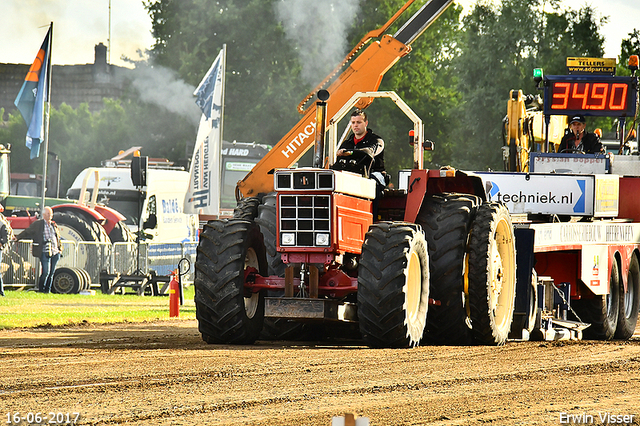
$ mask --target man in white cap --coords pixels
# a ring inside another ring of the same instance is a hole
[[[582,152],[587,154],[604,153],[604,150],[599,138],[595,133],[586,132],[586,118],[582,115],[575,115],[570,117],[569,133],[565,134],[561,141],[558,152]]]

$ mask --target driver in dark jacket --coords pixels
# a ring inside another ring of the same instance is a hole
[[[367,116],[365,112],[360,110],[356,110],[351,115],[350,120],[350,124],[352,131],[348,138],[343,141],[337,152],[337,157],[347,157],[353,155],[353,151],[359,151],[374,160],[369,173],[383,186],[385,185],[383,173],[384,173],[384,142],[382,138],[372,132],[372,130],[367,128],[368,124]]]
[[[351,115],[350,120],[350,124],[352,132],[347,139],[344,140],[336,153],[339,161],[343,159],[347,160],[347,164],[352,161],[357,172],[373,179],[376,183],[376,196],[373,201],[372,206],[372,210],[374,221],[378,220],[378,204],[385,186],[389,182],[384,167],[384,142],[382,138],[374,133],[368,127],[368,121],[366,113],[360,110],[355,110]],[[350,156],[359,157],[359,161],[355,158],[349,159]],[[349,170],[348,167],[343,170]]]
[[[560,144],[558,152],[562,153],[563,151],[570,152],[576,151],[579,152],[583,152],[587,154],[604,153],[604,150],[599,138],[595,133],[586,132],[586,118],[582,115],[575,115],[570,118],[570,132],[563,137]]]

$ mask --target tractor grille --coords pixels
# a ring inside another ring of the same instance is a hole
[[[324,247],[329,246],[331,241],[330,234],[330,195],[280,195],[279,217],[280,223],[280,240],[281,246]]]

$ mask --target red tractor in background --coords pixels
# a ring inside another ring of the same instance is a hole
[[[73,200],[61,198],[45,198],[45,204],[53,208],[54,214],[53,220],[59,225],[63,238],[74,241],[111,242],[132,241],[131,235],[124,223],[125,217],[117,211],[111,208],[97,204],[96,199],[97,193],[94,189],[95,196],[87,203],[82,196],[77,203]],[[5,213],[13,228],[16,235],[27,228],[37,219],[37,215],[41,209],[41,196],[14,195],[10,193],[10,167],[9,163],[10,147],[0,146],[0,196],[5,209]],[[42,184],[39,180],[40,189]]]

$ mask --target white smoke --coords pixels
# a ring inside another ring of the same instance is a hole
[[[311,85],[318,85],[331,70],[337,66],[347,53],[347,32],[355,20],[359,7],[359,0],[343,0],[339,1],[315,0],[278,0],[275,5],[276,17],[282,22],[287,38],[295,44],[302,67],[302,78]]]
[[[132,85],[138,92],[142,101],[157,105],[169,111],[184,117],[197,126],[202,113],[195,103],[195,99],[193,95],[195,88],[178,78],[177,74],[173,70],[157,65],[151,65],[145,62],[135,62],[136,66],[132,73]]]

